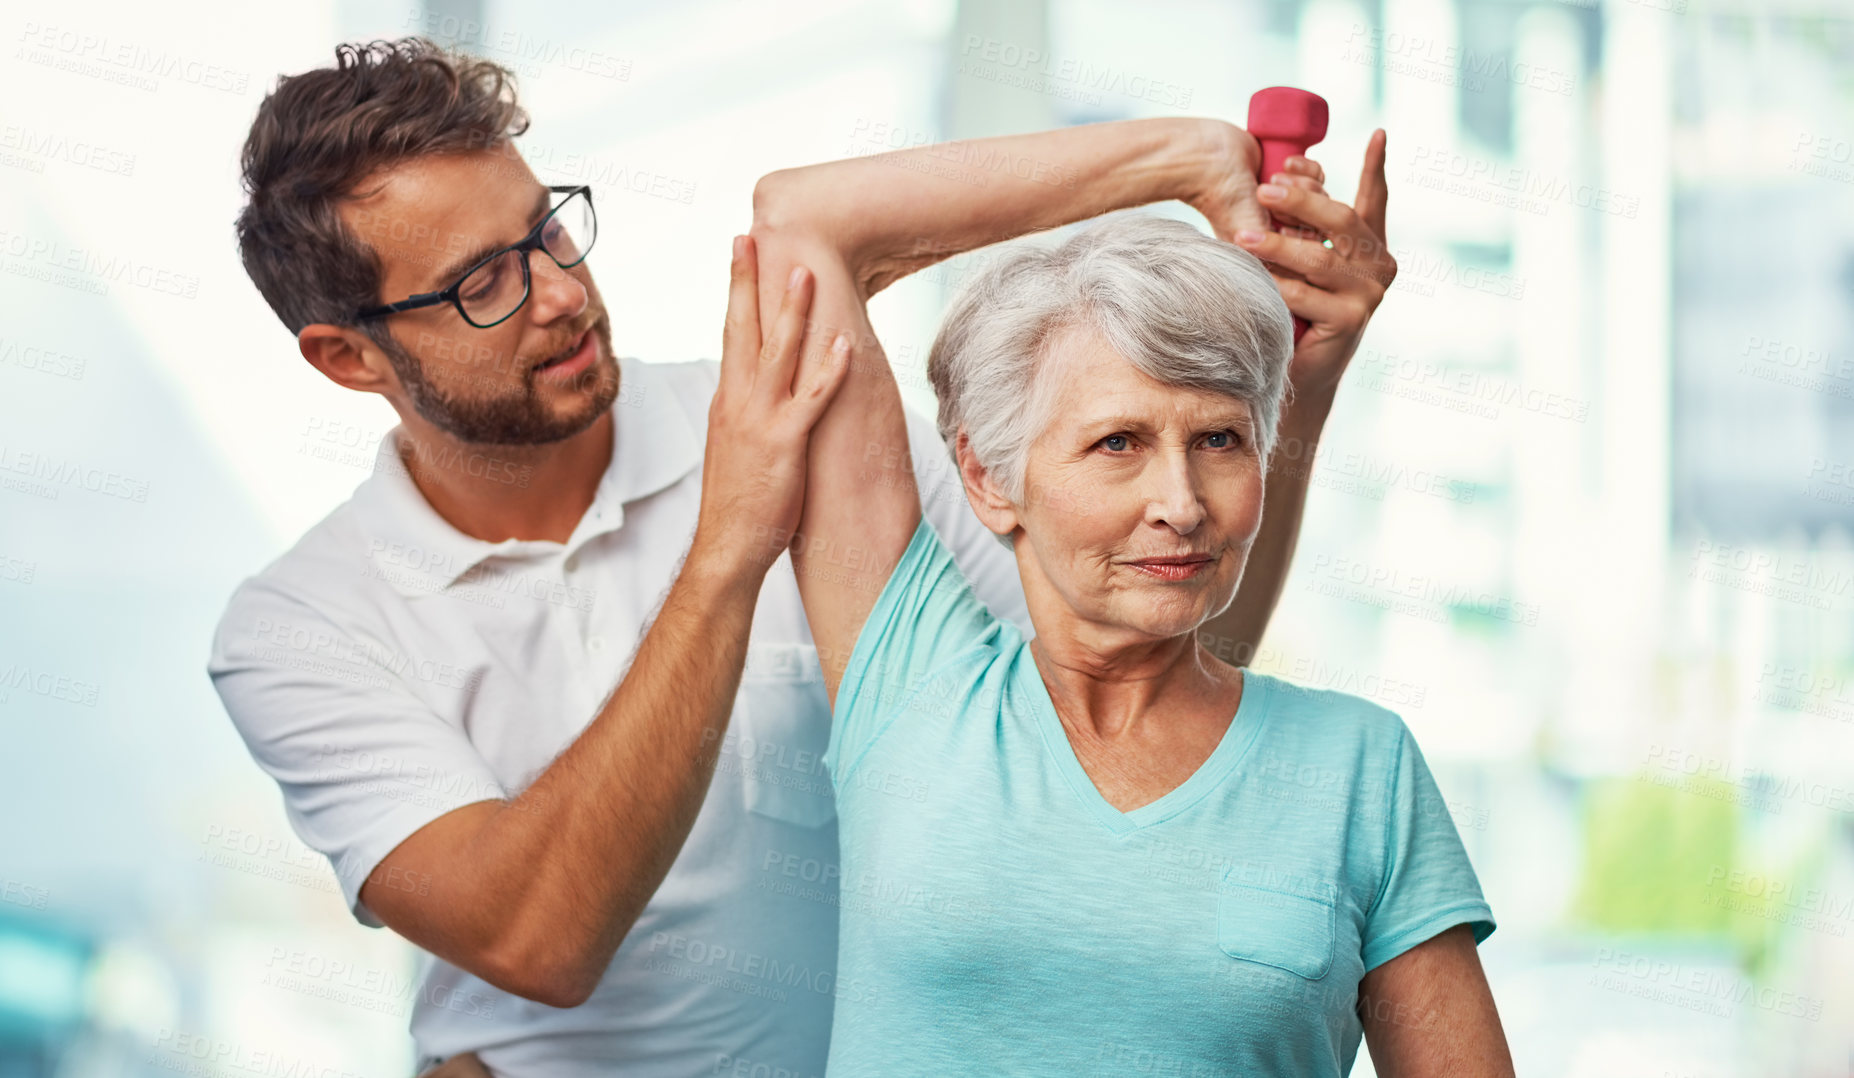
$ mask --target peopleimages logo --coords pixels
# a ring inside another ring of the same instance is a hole
[[[1482,92],[1489,82],[1507,81],[1513,85],[1569,97],[1577,81],[1572,73],[1523,61],[1515,61],[1506,55],[1466,49],[1433,36],[1378,29],[1354,22],[1340,58],[1357,64],[1381,66],[1387,72],[1458,86],[1469,92]]]
[[[121,497],[122,501],[148,501],[148,481],[105,468],[99,468],[47,453],[34,453],[0,442],[0,473],[55,484],[42,489],[56,501],[60,488],[73,488],[110,497]]]
[[[8,124],[0,129],[0,150],[27,158],[60,161],[112,175],[133,176],[136,156],[82,139],[75,139],[59,133],[41,131],[17,124]],[[39,167],[30,171],[42,171]]]
[[[0,254],[21,261],[6,268],[9,273],[48,280],[53,270],[82,275],[83,281],[57,282],[87,285],[86,290],[107,294],[107,283],[122,283],[185,299],[197,299],[200,280],[198,276],[142,262],[127,256],[105,253],[92,248],[74,247],[56,241],[0,230]]]
[[[188,55],[91,32],[27,21],[17,40],[29,49],[15,59],[100,77],[145,89],[155,89],[152,79],[163,78],[209,89],[244,95],[250,85],[250,73],[223,67]]]
[[[1105,92],[1166,107],[1189,108],[1195,88],[1109,64],[1096,63],[1082,57],[1053,55],[1038,48],[1027,48],[1011,42],[970,33],[963,39],[959,73],[1028,90],[1099,106]]]
[[[533,35],[511,26],[489,24],[415,6],[408,14],[405,24],[454,46],[470,46],[515,69],[518,74],[537,75],[543,65],[619,81],[629,80],[632,70],[632,60],[587,48],[580,41],[565,41]]]

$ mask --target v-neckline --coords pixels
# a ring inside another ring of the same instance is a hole
[[[1107,801],[1078,759],[1027,643],[1022,646],[1017,671],[1020,689],[1031,703],[1046,750],[1087,810],[1110,832],[1122,836],[1176,816],[1217,787],[1246,756],[1257,738],[1266,716],[1269,677],[1242,668],[1243,687],[1236,711],[1216,747],[1188,778],[1155,800],[1124,812]]]

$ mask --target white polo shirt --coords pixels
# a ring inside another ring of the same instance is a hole
[[[384,856],[420,827],[457,807],[522,791],[579,735],[620,681],[686,554],[697,522],[707,414],[720,363],[649,364],[622,358],[612,460],[589,509],[568,541],[484,542],[461,534],[431,509],[396,457],[397,428],[382,442],[375,473],[291,549],[237,589],[217,629],[208,673],[256,761],[279,783],[294,831],[331,860],[351,909],[364,924],[379,925],[357,893]],[[421,1059],[475,1050],[497,1072],[518,1075],[822,1075],[835,996],[869,989],[836,981],[838,839],[830,780],[821,762],[831,715],[788,555],[769,570],[754,614],[746,666],[712,785],[683,849],[586,1005],[560,1010],[511,995],[431,957],[410,1021]],[[952,463],[931,422],[909,411],[909,434],[925,512],[988,607],[1031,631],[1013,557],[973,516]],[[522,472],[489,459],[448,462],[512,484],[526,481]],[[925,792],[898,778],[895,796],[924,798]],[[415,878],[381,883],[417,889]]]

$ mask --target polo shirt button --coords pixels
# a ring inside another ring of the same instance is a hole
[[[590,637],[588,641],[589,649],[595,652],[603,650],[605,643],[603,636],[595,634]]]

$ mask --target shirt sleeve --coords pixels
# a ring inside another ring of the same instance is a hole
[[[360,901],[360,887],[388,853],[424,825],[466,804],[505,797],[505,790],[462,730],[440,718],[393,670],[391,648],[357,639],[301,602],[249,581],[234,596],[216,631],[207,671],[228,714],[256,762],[279,784],[289,822],[300,840],[330,859],[351,912],[365,925],[382,928],[382,922]]]
[[[834,702],[832,728],[824,762],[840,790],[861,757],[892,721],[918,703],[916,696],[950,660],[980,645],[996,643],[1003,624],[979,601],[925,514],[857,636]]]
[[[998,617],[1011,621],[1026,639],[1034,635],[1018,567],[1010,547],[981,523],[968,501],[956,463],[932,421],[905,407],[912,456],[924,514],[932,523],[980,601]]]
[[[1397,759],[1392,771],[1386,818],[1385,875],[1378,895],[1365,919],[1362,960],[1366,972],[1457,924],[1470,924],[1477,945],[1489,937],[1496,926],[1450,811],[1414,738],[1399,719]]]

